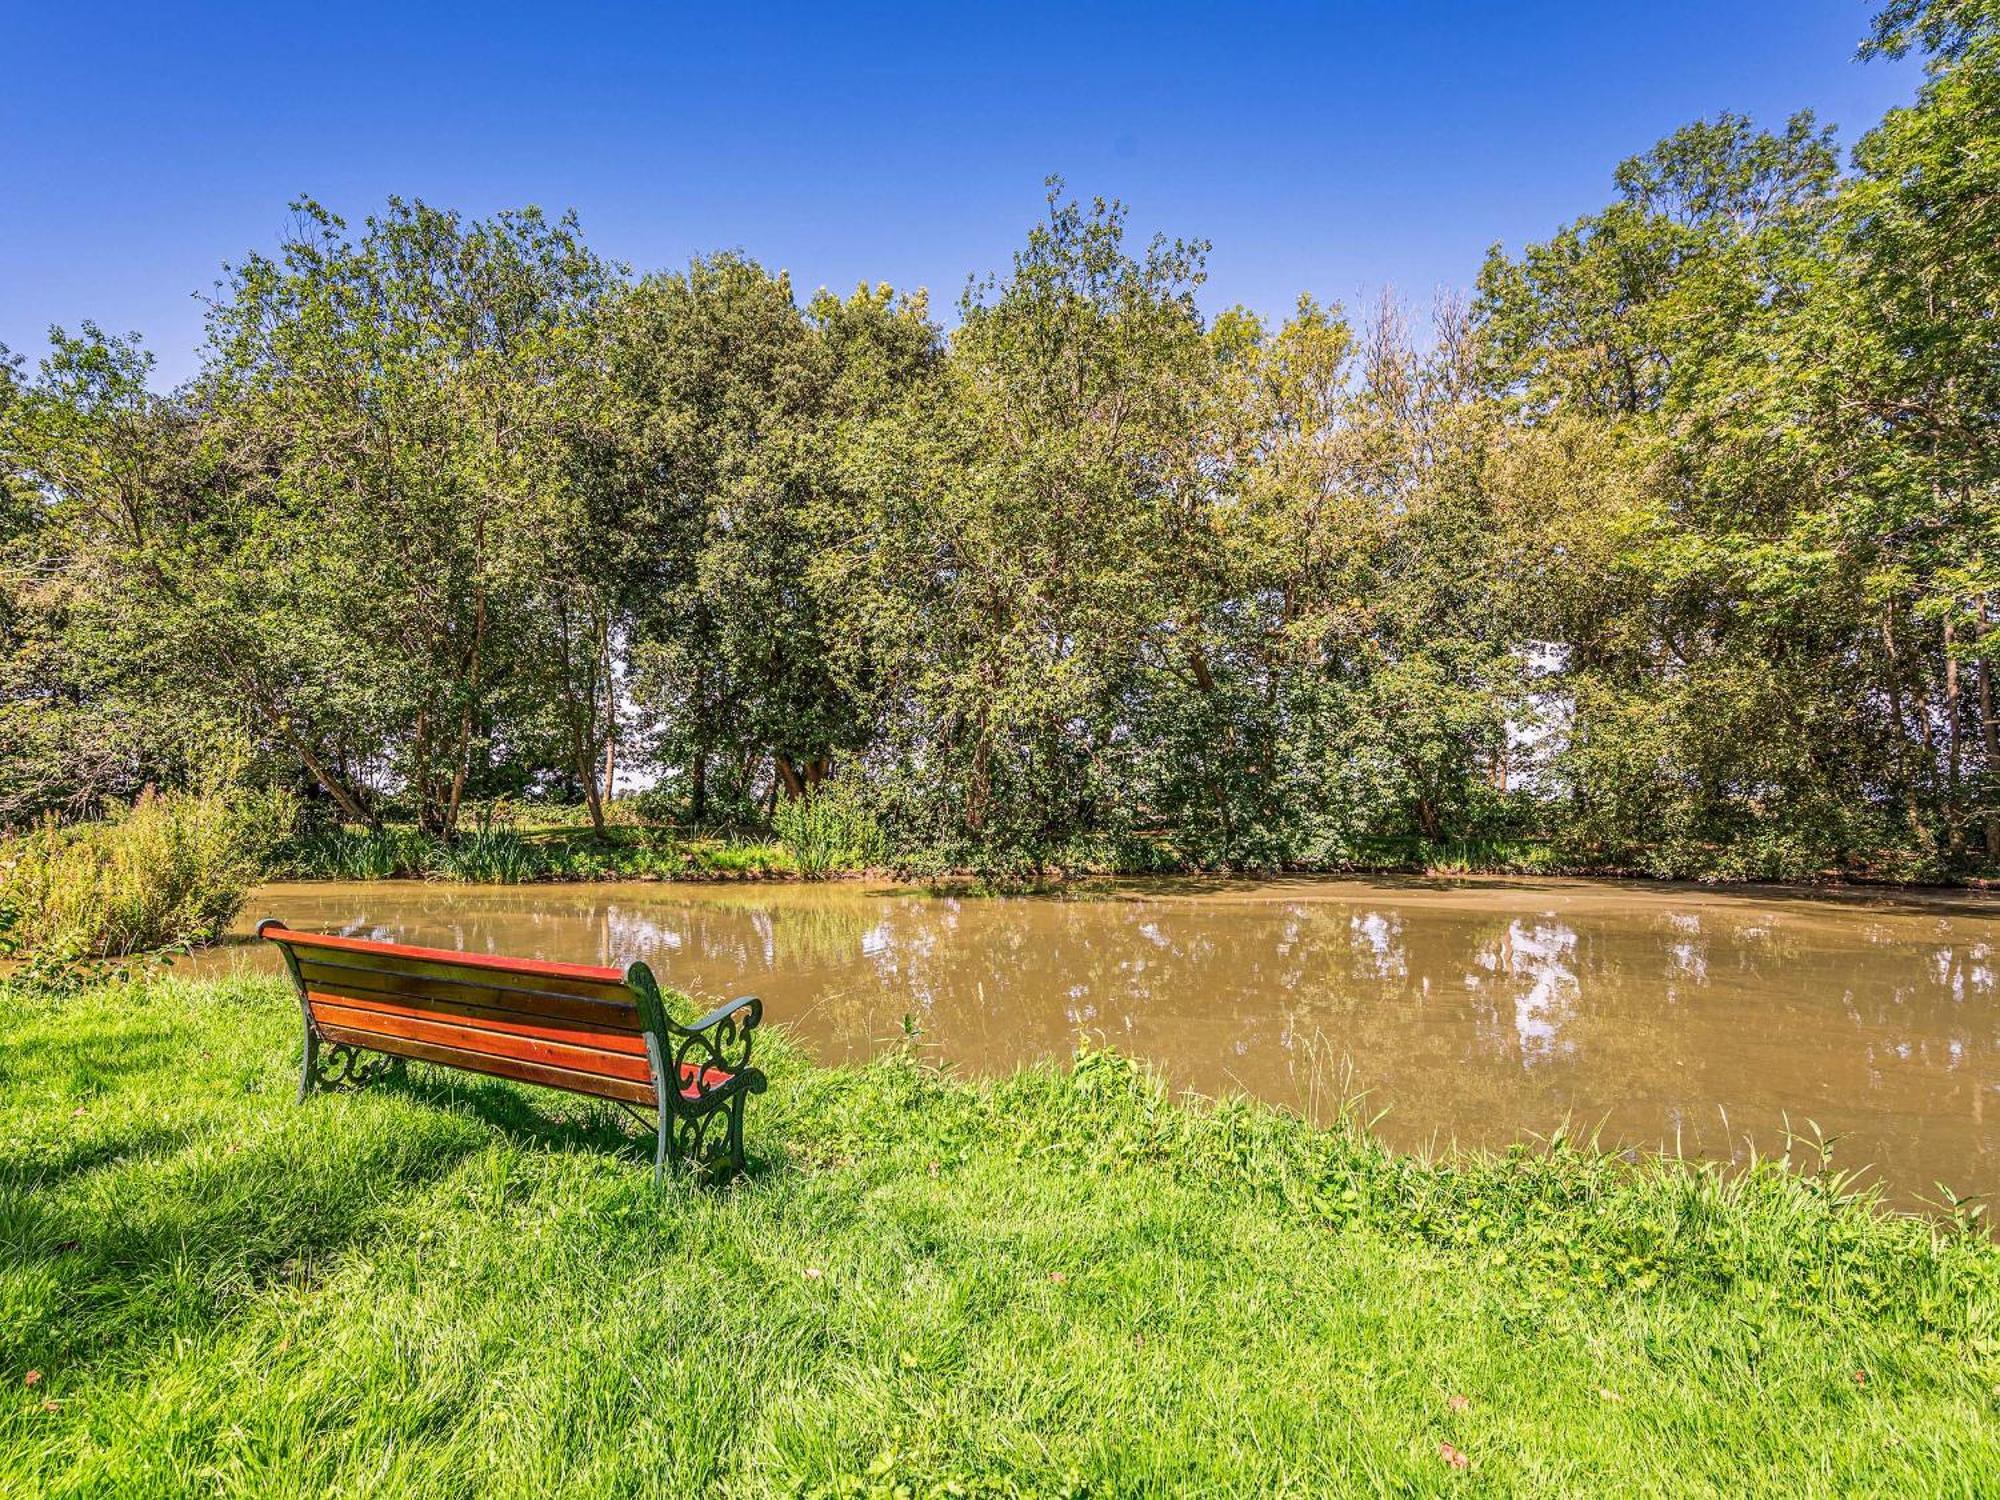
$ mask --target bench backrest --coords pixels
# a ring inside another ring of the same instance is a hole
[[[623,972],[612,968],[503,958],[293,931],[274,919],[259,924],[258,935],[281,946],[313,1026],[326,1041],[646,1106],[657,1102],[640,995]]]

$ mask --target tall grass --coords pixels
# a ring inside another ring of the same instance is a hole
[[[809,796],[785,800],[773,811],[773,830],[794,859],[799,875],[816,880],[836,871],[865,869],[881,865],[885,857],[885,842],[880,826],[853,786],[836,780],[825,783]]]
[[[398,878],[471,883],[522,883],[538,881],[657,880],[706,876],[755,876],[792,871],[792,856],[779,844],[713,840],[684,840],[667,830],[618,826],[602,839],[583,829],[538,830],[532,833],[497,827],[474,828],[451,839],[435,839],[407,826],[374,831],[337,829],[303,833],[276,855],[269,873],[275,877],[361,881]]]
[[[56,962],[119,958],[149,949],[210,941],[221,934],[261,875],[272,850],[289,831],[294,806],[284,793],[243,793],[219,776],[197,791],[147,792],[129,807],[116,808],[103,821],[67,826],[50,825],[0,842],[0,921],[13,950]]]

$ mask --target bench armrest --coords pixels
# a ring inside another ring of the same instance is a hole
[[[644,1028],[656,1040],[658,1076],[667,1100],[678,1110],[705,1108],[712,1098],[743,1091],[762,1092],[763,1078],[751,1068],[753,1033],[762,1020],[763,1005],[760,998],[746,995],[726,1002],[692,1024],[681,1023],[668,1014],[656,981],[644,963],[633,963],[626,974],[638,1004]],[[685,1076],[695,1080],[695,1098],[687,1098],[680,1085]],[[712,1072],[730,1076],[730,1081],[710,1087],[707,1076]]]
[[[741,1086],[762,1092],[762,1077],[751,1068],[752,1034],[762,1019],[762,1002],[758,997],[746,996],[731,1000],[689,1025],[666,1018],[671,1058],[670,1077],[678,1089],[686,1082],[688,1065],[692,1064],[696,1097],[690,1100],[684,1091],[679,1095],[683,1104],[702,1106],[712,1096],[734,1091]],[[711,1071],[729,1076],[727,1081],[713,1086],[708,1082]]]
[[[731,1029],[747,1033],[761,1023],[763,1002],[757,996],[741,996],[726,1002],[705,1016],[691,1023],[683,1024],[668,1016],[665,1023],[670,1032],[684,1036],[705,1033],[747,1010],[749,1016]]]

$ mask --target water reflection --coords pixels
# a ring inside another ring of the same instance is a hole
[[[1381,1128],[1401,1145],[1460,1139],[1496,1144],[1570,1120],[1618,1141],[1724,1156],[1780,1145],[1784,1118],[1848,1134],[1843,1160],[1876,1163],[1906,1201],[1941,1178],[1963,1192],[2000,1188],[2000,1122],[1986,1123],[2000,1089],[1999,906],[1964,900],[1822,898],[1573,882],[1290,881],[1118,884],[1075,898],[977,898],[836,886],[460,888],[401,884],[275,886],[257,894],[245,918],[277,912],[295,925],[479,951],[613,963],[644,957],[669,981],[704,995],[757,992],[824,1057],[863,1056],[912,1025],[935,1055],[975,1071],[1068,1054],[1083,1034],[1155,1060],[1181,1083],[1208,1093],[1240,1089],[1321,1113],[1342,1081],[1387,1115]],[[214,962],[270,962],[250,948]]]

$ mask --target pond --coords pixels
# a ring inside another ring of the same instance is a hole
[[[1152,1060],[1176,1083],[1209,1096],[1239,1090],[1325,1119],[1351,1098],[1394,1146],[1498,1145],[1570,1124],[1608,1143],[1736,1159],[1784,1150],[1787,1128],[1838,1135],[1835,1164],[1878,1172],[1903,1206],[1934,1196],[1940,1179],[1962,1194],[2000,1190],[2000,901],[1962,895],[1801,893],[1559,879],[1389,879],[1111,881],[1055,896],[956,895],[860,884],[458,886],[403,882],[274,884],[254,892],[239,929],[276,914],[293,926],[483,952],[600,963],[646,960],[664,982],[703,996],[753,993],[824,1061],[860,1058],[911,1035],[934,1058],[977,1073],[1070,1054],[1082,1037]],[[278,965],[266,945],[235,944],[197,959],[198,968]]]

